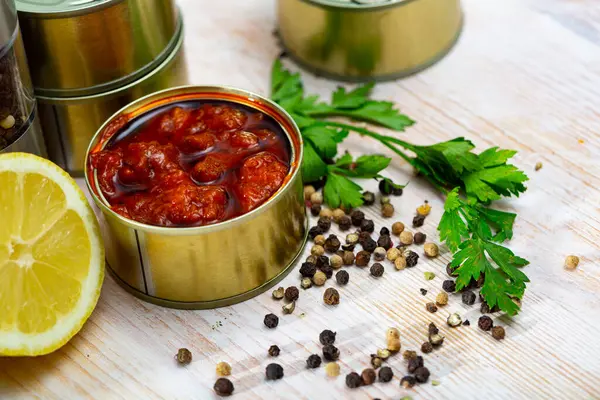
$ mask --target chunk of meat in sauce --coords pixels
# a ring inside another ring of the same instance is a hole
[[[119,178],[123,183],[128,184],[146,182],[154,178],[157,174],[180,169],[179,160],[179,152],[173,144],[160,145],[156,140],[151,142],[130,143],[124,151],[124,162],[125,166],[119,171]]]
[[[195,152],[207,150],[215,145],[217,138],[211,133],[204,132],[202,133],[188,135],[182,138],[180,147],[183,151],[188,152]]]
[[[236,131],[230,136],[229,141],[230,145],[235,148],[249,148],[258,145],[260,139],[256,135],[250,132],[244,131]]]
[[[247,121],[247,116],[240,110],[225,106],[215,106],[205,105],[199,110],[198,119],[203,121],[206,125],[208,129],[215,131],[232,131],[241,129]]]
[[[192,110],[186,109],[179,107],[175,107],[166,114],[162,116],[159,125],[160,132],[168,134],[173,133],[180,130],[189,122],[191,122],[191,118]]]
[[[91,166],[96,169],[99,185],[105,197],[109,198],[113,197],[118,193],[115,185],[115,177],[123,164],[123,155],[121,150],[116,150],[112,151],[106,150],[104,151],[91,154]]]
[[[209,154],[194,166],[191,172],[192,177],[198,182],[205,183],[214,181],[218,179],[229,169],[231,164],[234,160],[229,156],[225,154],[213,153],[215,154]]]
[[[245,212],[250,211],[268,199],[271,195],[277,191],[282,184],[288,172],[288,167],[283,163],[274,155],[268,152],[262,152],[247,158],[243,163],[239,171],[239,179],[240,183],[238,188],[240,204]]]
[[[143,223],[166,226],[182,226],[203,223],[208,223],[222,219],[225,214],[228,198],[226,190],[219,186],[198,186],[192,183],[187,184],[183,183],[173,187],[150,193],[140,193],[124,198],[124,208],[118,205],[113,209],[127,217]]]

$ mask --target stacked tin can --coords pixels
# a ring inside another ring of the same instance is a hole
[[[113,113],[134,100],[155,91],[188,83],[183,54],[183,25],[182,18],[173,0],[59,0],[55,1],[17,0],[19,19],[29,63],[49,158],[73,175],[83,175],[86,150],[94,133]]]
[[[0,153],[17,151],[30,152],[38,155],[45,156],[44,144],[36,112],[36,104],[20,32],[14,0],[0,0]]]

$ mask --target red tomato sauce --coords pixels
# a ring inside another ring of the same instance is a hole
[[[230,219],[253,210],[269,199],[282,185],[290,169],[290,144],[280,126],[268,115],[245,106],[226,102],[204,101],[186,101],[154,110],[128,122],[113,136],[103,150],[91,154],[91,166],[96,169],[100,189],[114,211],[130,219],[151,225],[181,227],[207,225]]]

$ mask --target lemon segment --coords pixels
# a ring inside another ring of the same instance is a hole
[[[62,346],[79,331],[92,312],[98,300],[104,273],[104,251],[96,219],[85,197],[73,179],[61,169],[47,160],[29,154],[19,153],[0,154],[0,355],[26,356],[47,354]]]

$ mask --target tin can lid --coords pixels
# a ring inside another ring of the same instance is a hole
[[[90,13],[124,0],[16,0],[17,8],[19,12],[29,16],[48,17],[63,17]]]
[[[18,23],[16,10],[14,0],[0,0],[0,57],[2,57],[5,52],[5,47],[11,45],[14,37],[15,37],[15,31]]]
[[[367,9],[387,7],[401,3],[408,3],[414,0],[304,0],[308,2],[329,7],[337,8],[350,9]]]

